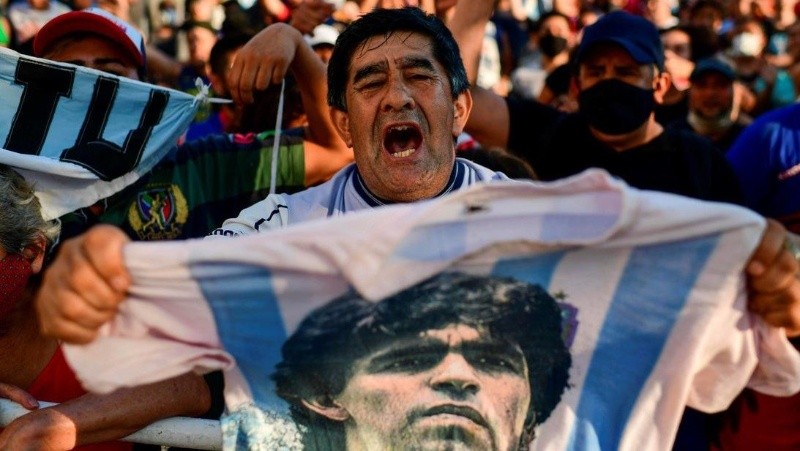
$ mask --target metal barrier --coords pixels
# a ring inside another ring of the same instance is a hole
[[[181,447],[202,450],[218,451],[222,449],[222,435],[219,421],[181,417],[174,417],[155,422],[120,440],[138,443],[156,445],[161,445],[163,449],[170,447]],[[28,410],[18,404],[6,399],[0,399],[0,426],[5,426],[17,418],[29,412]],[[40,402],[40,408],[54,405],[54,403]]]

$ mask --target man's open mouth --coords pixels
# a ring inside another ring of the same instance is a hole
[[[401,158],[410,156],[422,145],[422,134],[419,128],[416,124],[402,124],[389,127],[384,133],[383,143],[384,147],[390,155],[396,158]]]

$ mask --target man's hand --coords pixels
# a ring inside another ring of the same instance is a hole
[[[311,34],[316,26],[320,25],[329,17],[334,13],[334,6],[323,0],[306,0],[298,5],[294,10],[290,21],[290,25],[297,29],[303,34]]]
[[[787,335],[791,337],[800,336],[800,280],[798,280],[798,272],[800,265],[793,254],[785,246],[788,235],[786,230],[779,222],[772,220],[768,220],[767,227],[757,248],[751,258],[746,268],[749,296],[749,310],[761,316],[769,325],[785,328]]]
[[[32,395],[23,389],[13,385],[0,382],[0,398],[8,399],[20,405],[29,410],[37,409],[39,406],[38,400]]]
[[[120,302],[124,299],[130,284],[130,278],[123,262],[123,246],[130,240],[120,229],[102,224],[81,235],[64,243],[57,257],[45,274],[43,282],[35,300],[41,329],[44,334],[72,343],[87,343],[94,339],[100,327],[114,316]]]
[[[299,31],[286,24],[278,23],[269,26],[260,32],[239,50],[227,75],[228,84],[232,98],[237,103],[252,103],[254,99],[253,90],[264,90],[271,84],[280,84],[295,57],[299,45],[306,45]]]
[[[673,83],[678,90],[685,91],[691,87],[690,77],[692,72],[694,69],[694,63],[678,55],[674,52],[670,50],[665,50],[665,60],[664,65],[667,72],[671,75]]]

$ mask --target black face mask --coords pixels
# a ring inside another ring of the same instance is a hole
[[[565,38],[548,33],[540,37],[538,44],[539,48],[543,54],[550,58],[552,58],[567,49],[567,41]]]
[[[579,110],[593,128],[605,134],[612,135],[619,135],[631,132],[643,125],[655,108],[655,102],[652,89],[645,89],[629,84],[617,79],[608,79],[599,82],[590,88],[583,90],[579,95]]]

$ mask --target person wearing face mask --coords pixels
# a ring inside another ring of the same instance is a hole
[[[574,34],[571,30],[569,18],[558,12],[552,11],[543,15],[535,24],[531,24],[529,32],[536,50],[511,74],[512,89],[511,93],[524,98],[537,99],[545,85],[545,79],[551,72],[560,66],[568,63],[570,50],[574,46],[575,38]]]
[[[739,103],[736,90],[734,86],[735,74],[732,68],[723,61],[714,58],[710,58],[699,61],[690,77],[691,86],[688,93],[689,105],[689,110],[686,116],[674,122],[668,126],[696,133],[709,139],[723,153],[728,150],[745,127],[752,122],[750,117],[740,112]]]
[[[752,101],[743,103],[743,110],[755,117],[769,110],[785,106],[794,102],[797,96],[795,85],[789,73],[784,69],[776,67],[768,62],[765,55],[765,50],[767,46],[767,37],[763,24],[755,19],[746,19],[738,25],[728,55],[732,58],[738,81],[744,85],[751,94]]]
[[[646,19],[623,12],[612,12],[585,29],[576,56],[577,66],[576,81],[579,92],[578,113],[567,114],[533,101],[509,98],[504,99],[478,88],[473,88],[473,111],[465,129],[483,145],[503,147],[526,160],[543,180],[553,180],[573,175],[591,167],[603,168],[635,187],[670,192],[700,199],[740,203],[741,193],[738,182],[724,157],[707,141],[693,134],[677,130],[666,130],[655,120],[654,111],[656,105],[661,103],[670,85],[670,76],[664,69],[664,52],[657,28]],[[475,56],[468,53],[473,48],[466,33],[461,33],[461,24],[469,21],[456,17],[453,22],[467,67],[474,67]],[[473,18],[481,12],[471,11]],[[488,9],[490,1],[481,4]]]
[[[58,239],[60,224],[57,220],[46,221],[42,216],[40,204],[31,184],[7,166],[0,165],[0,258],[0,398],[7,398],[20,404],[30,411],[0,428],[0,450],[40,450],[125,451],[133,449],[133,444],[116,441],[159,419],[177,415],[199,415],[209,408],[211,400],[202,378],[189,374],[166,381],[118,390],[104,395],[86,393],[67,363],[58,340],[40,335],[33,300],[41,285],[43,271],[47,266],[46,258],[54,241]],[[40,406],[37,400],[60,403],[49,407]]]

